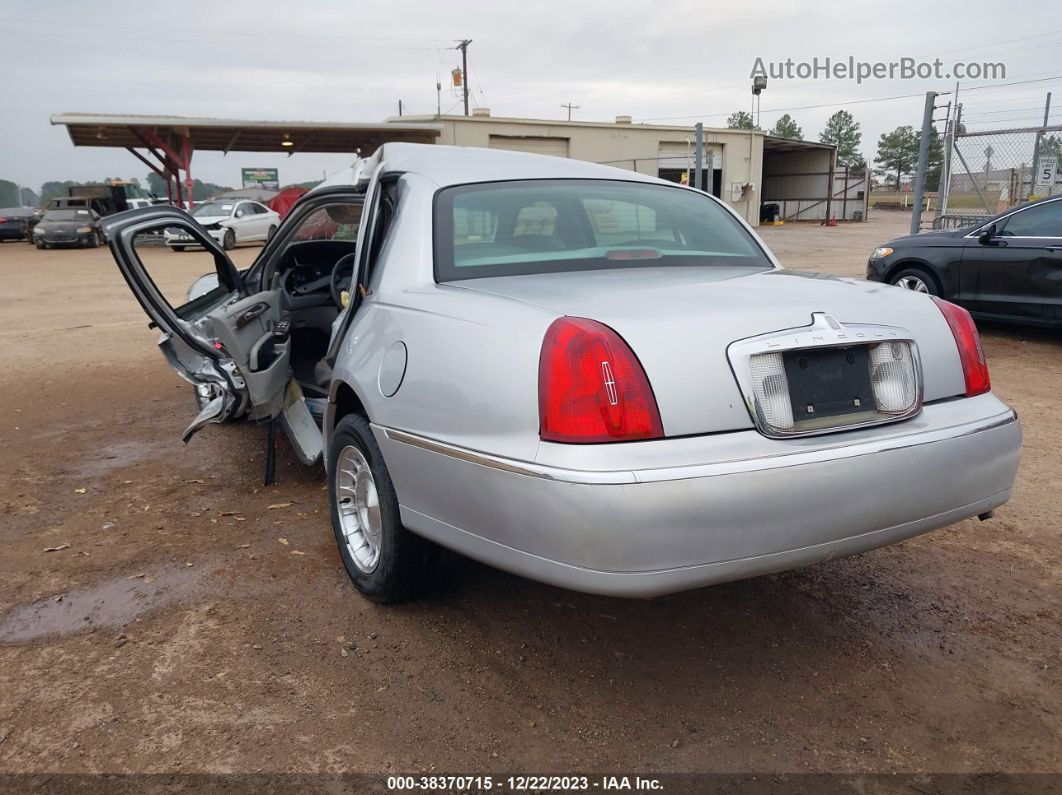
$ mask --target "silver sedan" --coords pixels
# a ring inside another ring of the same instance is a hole
[[[285,430],[305,464],[325,460],[333,527],[345,566],[358,590],[377,601],[394,601],[412,592],[439,544],[516,574],[572,589],[621,596],[653,596],[859,553],[973,516],[987,517],[1009,498],[1019,461],[1021,430],[1014,412],[993,395],[977,329],[962,307],[891,286],[784,270],[741,217],[710,195],[631,172],[571,160],[470,148],[389,144],[301,199],[250,269],[238,272],[215,242],[179,209],[148,208],[110,217],[105,225],[117,262],[138,300],[161,331],[160,346],[177,373],[192,384],[199,409],[184,439],[208,424],[244,418]],[[183,306],[172,307],[158,291],[137,251],[137,240],[162,228],[187,234],[212,253],[218,269],[198,282]]]

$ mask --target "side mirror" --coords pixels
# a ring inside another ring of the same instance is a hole
[[[234,217],[238,218],[243,217],[245,211],[241,210],[237,210]]]
[[[994,224],[981,231],[977,238],[979,243],[982,245],[994,245],[994,239],[996,236],[996,229]]]

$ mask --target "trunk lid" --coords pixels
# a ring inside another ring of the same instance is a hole
[[[754,428],[726,354],[730,344],[748,337],[811,325],[813,312],[827,313],[841,323],[887,325],[905,329],[918,346],[923,364],[924,401],[962,394],[966,387],[953,337],[940,311],[928,297],[880,284],[795,271],[716,266],[636,268],[477,279],[449,283],[454,286],[536,305],[558,315],[585,317],[606,324],[623,337],[641,361],[654,391],[667,437]]]

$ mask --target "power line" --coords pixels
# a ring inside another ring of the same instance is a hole
[[[898,100],[925,96],[925,92],[872,98],[850,100],[810,105],[768,109],[767,113],[778,113],[799,110],[815,109],[831,107],[841,108],[853,105]],[[1048,77],[989,85],[969,87],[961,87],[962,92],[997,88],[1062,79],[1062,74]],[[677,120],[724,117],[731,113],[709,113],[696,115],[644,118],[639,118],[638,121],[650,121]],[[944,96],[952,92],[937,92],[938,96]]]
[[[990,49],[997,46],[1050,36],[1062,33],[1062,30],[1048,32],[1007,40],[999,41],[987,44],[972,45],[947,51],[915,56],[917,58],[924,58],[935,57],[973,50],[984,49]]]

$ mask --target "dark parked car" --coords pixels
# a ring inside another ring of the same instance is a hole
[[[963,306],[975,315],[986,318],[1062,327],[1062,195],[1012,208],[974,227],[902,237],[884,244],[872,253],[867,268],[868,279],[938,296]]]
[[[77,208],[49,209],[33,230],[33,237],[37,248],[48,248],[54,246],[66,246],[97,247],[103,239],[99,226],[99,216],[91,209]]]
[[[0,242],[11,240],[31,240],[31,231],[39,216],[36,210],[26,207],[13,207],[9,208],[0,208]]]

